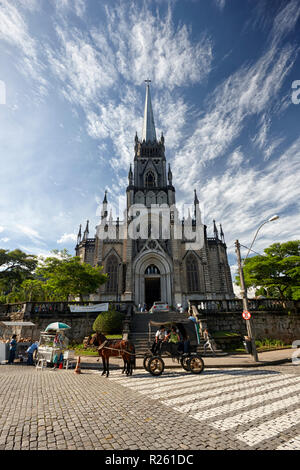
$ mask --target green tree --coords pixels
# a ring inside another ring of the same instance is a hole
[[[104,312],[98,315],[98,316],[94,322],[93,327],[94,332],[100,332],[103,334],[107,334],[120,333],[122,330],[123,315],[110,306],[108,312]]]
[[[257,287],[264,288],[268,296],[282,299],[283,300],[292,299],[296,300],[300,299],[300,240],[281,243],[275,243],[264,250],[265,256],[256,256],[246,259],[244,267],[245,282],[247,287]],[[240,283],[238,275],[236,279],[238,284]]]
[[[73,257],[65,250],[59,252],[55,249],[52,253],[56,256],[46,258],[36,270],[37,275],[46,280],[47,286],[55,295],[68,301],[70,296],[79,296],[82,301],[83,297],[96,292],[100,285],[107,281],[107,275],[102,273],[103,267],[92,267],[91,265],[81,262],[79,257]]]
[[[28,279],[32,279],[34,275],[33,273],[37,266],[38,260],[36,256],[28,254],[18,249],[11,251],[3,249],[0,249],[0,291],[2,295],[7,295],[13,292],[17,292],[22,282]]]

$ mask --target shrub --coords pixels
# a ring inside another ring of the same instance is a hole
[[[108,312],[104,312],[98,315],[93,325],[93,330],[96,332],[100,332],[104,334],[120,333],[122,330],[123,315],[110,307]]]

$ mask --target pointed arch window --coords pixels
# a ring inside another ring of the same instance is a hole
[[[153,274],[157,275],[160,274],[160,270],[156,266],[152,264],[147,267],[145,271],[145,275],[149,275]]]
[[[117,287],[118,281],[117,283],[118,271],[118,261],[115,255],[110,255],[107,261],[106,268],[106,272],[108,275],[108,280],[106,284],[106,292],[109,293],[117,293]]]
[[[196,257],[193,255],[189,255],[187,258],[186,262],[187,276],[187,282],[188,292],[195,292],[199,291],[199,276],[198,263]]]
[[[145,185],[148,189],[149,188],[155,187],[156,184],[155,177],[154,173],[152,171],[148,171],[146,174],[145,179]]]

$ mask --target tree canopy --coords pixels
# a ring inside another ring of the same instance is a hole
[[[47,281],[47,284],[54,294],[65,297],[66,301],[71,296],[79,296],[82,301],[84,296],[85,296],[96,292],[100,285],[107,281],[107,275],[102,273],[103,268],[102,266],[94,267],[89,264],[81,262],[79,257],[73,257],[65,250],[61,252],[54,250],[53,252],[55,256],[46,258],[42,264],[36,269],[36,273]]]
[[[32,279],[38,263],[38,260],[36,256],[27,254],[24,252],[18,249],[11,251],[3,249],[0,249],[0,292],[4,295],[18,289],[23,282],[28,279]]]
[[[270,297],[279,298],[283,300],[289,299],[300,300],[300,240],[296,240],[283,243],[275,243],[264,250],[265,256],[254,256],[246,259],[244,266],[244,271],[245,281],[247,288],[252,287],[257,287],[265,289],[266,294]],[[238,276],[236,280],[239,285],[240,282]],[[260,293],[265,292],[260,289]]]
[[[102,273],[103,267],[94,267],[89,264],[82,263],[79,257],[72,256],[65,250],[60,251],[56,250],[52,251],[53,255],[45,259],[39,259],[35,256],[24,253],[19,250],[15,250],[11,253],[6,250],[0,250],[0,301],[5,302],[46,301],[68,301],[70,297],[79,297],[82,301],[84,296],[95,293],[100,286],[107,281],[107,275]]]

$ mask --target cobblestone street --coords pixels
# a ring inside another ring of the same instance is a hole
[[[47,369],[42,371],[16,364],[12,366],[0,366],[0,450],[20,449],[41,450],[94,449],[103,450],[148,449],[152,450],[249,449],[300,449],[300,377],[298,367],[292,365],[253,369],[210,369],[199,375],[192,375],[176,369],[167,371],[160,377],[155,378],[141,370],[137,370],[132,377],[121,376],[120,370],[113,370],[109,379],[104,378],[96,370],[85,370],[78,376],[71,370],[54,371]]]

